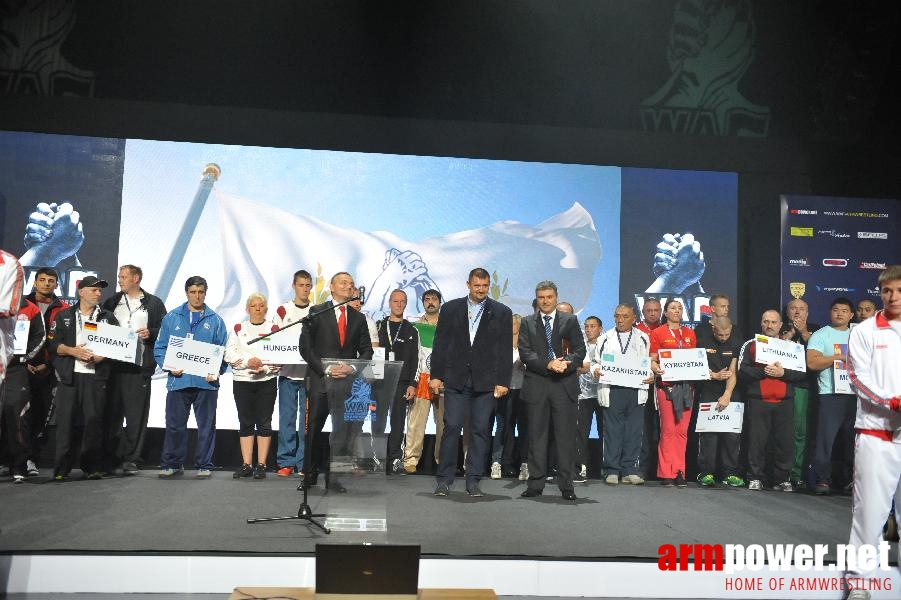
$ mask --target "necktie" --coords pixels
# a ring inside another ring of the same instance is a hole
[[[344,346],[345,341],[346,323],[346,308],[343,306],[339,307],[340,313],[337,325],[338,325],[339,342],[340,346]]]
[[[544,326],[548,348],[549,358],[556,358],[552,343],[552,338],[551,325],[550,323],[551,319],[551,315],[544,315]]]

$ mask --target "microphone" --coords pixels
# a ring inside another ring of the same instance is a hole
[[[366,290],[365,286],[360,285],[358,289],[358,296],[361,303],[361,304],[365,303],[365,294]]]

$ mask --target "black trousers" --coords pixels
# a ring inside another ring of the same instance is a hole
[[[317,433],[322,432],[326,420],[331,415],[332,432],[329,437],[329,451],[332,456],[348,457],[356,454],[356,443],[362,427],[362,422],[346,421],[344,413],[344,400],[350,395],[353,382],[352,378],[338,379],[318,378],[315,382],[311,381],[316,375],[311,374],[307,378],[309,388],[307,398],[310,424],[308,433],[305,437],[305,473],[314,473],[327,466],[328,457],[323,457],[320,447],[313,443]]]
[[[44,371],[38,374],[29,374],[30,400],[30,408],[28,412],[29,435],[25,441],[27,458],[38,464],[45,443],[48,437],[49,429],[48,421],[53,403],[57,384],[57,380],[52,368],[48,366]]]
[[[741,441],[741,434],[729,432],[703,432],[698,434],[698,471],[701,477],[707,474],[716,476],[718,472],[721,479],[734,475],[738,475],[738,464]]]
[[[557,382],[537,377],[530,377],[525,380],[521,394],[527,409],[529,433],[529,451],[528,456],[529,476],[528,487],[534,489],[543,489],[548,471],[548,438],[551,427],[553,427],[555,456],[557,460],[558,478],[558,487],[563,491],[571,491],[573,487],[573,468],[575,461],[575,439],[577,406],[576,397],[568,394],[563,382]]]
[[[777,403],[766,403],[756,398],[749,398],[746,405],[749,413],[751,430],[749,436],[748,460],[749,464],[748,479],[764,481],[766,470],[767,444],[771,435],[773,443],[772,464],[773,484],[788,481],[794,461],[794,432],[793,417],[794,413],[793,400],[789,398]]]
[[[844,434],[841,439],[844,445],[839,453],[839,457],[843,459],[850,454],[854,439],[852,435],[846,435],[853,429],[856,416],[857,400],[856,395],[842,394],[825,394],[820,396],[814,464],[818,482],[831,482],[832,476],[832,456],[836,438],[840,432]]]
[[[655,405],[655,390],[652,384],[649,389],[648,399],[644,406],[643,415],[644,420],[639,463],[639,468],[646,480],[656,479],[658,450],[660,432],[658,411]]]
[[[107,403],[105,407],[104,426],[103,460],[107,469],[117,467],[123,462],[143,463],[141,455],[145,438],[150,407],[151,381],[151,374],[145,374],[136,368],[132,370],[115,371],[110,375]]]
[[[256,435],[260,437],[272,437],[271,421],[277,394],[277,379],[273,378],[265,381],[233,381],[233,390],[239,422],[239,437],[246,437]],[[264,463],[267,457],[258,457],[259,462]]]
[[[29,403],[30,395],[28,373],[24,364],[11,365],[7,369],[6,376],[2,385],[0,401],[2,412],[0,416],[3,426],[3,436],[5,440],[10,470],[13,475],[26,475],[25,467],[27,451],[26,442],[30,434],[29,411],[25,410]]]
[[[589,465],[589,440],[592,418],[595,414],[597,421],[597,429],[599,438],[603,439],[604,423],[604,412],[598,401],[597,397],[591,398],[579,398],[577,401],[578,405],[577,414],[577,432],[575,466]],[[602,464],[604,450],[602,443]]]
[[[56,400],[56,439],[55,472],[66,476],[72,468],[75,461],[75,452],[79,454],[82,472],[89,473],[100,469],[102,460],[101,454],[103,438],[102,426],[108,383],[106,379],[98,380],[94,374],[74,373],[72,385],[60,382],[57,389]]]

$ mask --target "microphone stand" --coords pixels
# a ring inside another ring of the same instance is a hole
[[[326,534],[330,534],[332,530],[316,519],[324,519],[328,516],[323,513],[314,513],[308,503],[308,491],[309,487],[307,475],[297,487],[297,491],[302,491],[303,497],[296,515],[258,518],[249,518],[245,521],[250,524],[264,522],[295,520],[304,521],[317,527]],[[274,334],[299,324],[309,322],[317,316],[353,301],[360,299],[359,297],[351,297],[344,301],[309,314],[301,320],[284,326],[269,334],[264,335],[247,342],[248,345],[253,344]],[[304,419],[306,440],[311,434],[311,419]],[[307,397],[306,402],[310,402],[311,398]],[[309,411],[308,405],[305,411]],[[304,457],[311,460],[312,457]]]

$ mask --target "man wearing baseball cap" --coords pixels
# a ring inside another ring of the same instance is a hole
[[[74,463],[74,450],[78,448],[81,469],[86,479],[98,479],[102,478],[101,463],[102,426],[110,363],[86,348],[87,331],[102,322],[119,325],[113,313],[100,307],[101,290],[108,287],[108,283],[90,274],[77,283],[78,301],[72,306],[58,313],[50,325],[47,344],[59,381],[56,397],[56,446],[54,479],[61,482],[67,479]]]

